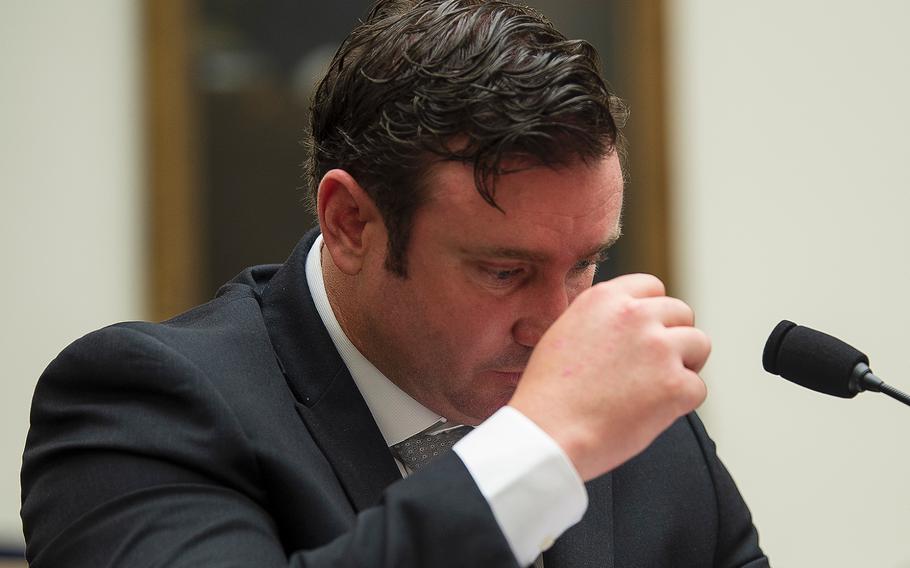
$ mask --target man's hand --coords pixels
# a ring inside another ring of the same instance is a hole
[[[706,387],[698,375],[710,352],[710,341],[704,333],[693,327],[694,316],[690,307],[680,300],[666,296],[664,285],[654,276],[636,273],[596,285],[579,296],[545,333],[536,347],[510,404],[536,423],[563,448],[584,480],[589,480],[613,469],[642,451],[677,418],[695,409],[706,397]]]

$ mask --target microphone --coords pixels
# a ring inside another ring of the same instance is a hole
[[[868,356],[837,338],[816,330],[783,319],[772,331],[765,345],[762,357],[763,368],[768,372],[815,391],[843,398],[851,398],[864,391],[882,392],[910,406],[910,396],[886,384],[870,370]]]

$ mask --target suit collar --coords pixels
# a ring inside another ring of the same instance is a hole
[[[376,504],[386,486],[400,478],[400,474],[369,410],[321,321],[307,285],[305,264],[307,254],[319,233],[313,229],[298,244],[287,261],[260,290],[263,317],[280,366],[297,401],[298,412],[318,445],[332,466],[357,511]]]

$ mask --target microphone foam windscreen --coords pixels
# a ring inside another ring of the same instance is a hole
[[[861,362],[868,364],[868,359],[866,355],[842,341],[827,334],[784,320],[772,332],[766,343],[763,355],[763,365],[766,370],[810,389],[827,394],[844,398],[851,398],[857,394],[850,386],[850,379],[856,365]]]

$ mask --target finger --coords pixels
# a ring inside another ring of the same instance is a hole
[[[619,292],[624,292],[635,298],[656,297],[663,296],[667,293],[665,287],[662,281],[654,275],[639,273],[619,276],[602,284],[615,288]]]
[[[670,327],[666,331],[669,335],[671,343],[675,346],[681,357],[683,365],[688,369],[696,373],[700,372],[704,366],[711,352],[711,343],[709,337],[699,329],[691,327],[678,326],[680,327]]]
[[[661,296],[640,300],[657,319],[667,327],[690,326],[694,326],[694,312],[690,306],[681,300],[671,297]]]
[[[684,414],[693,411],[705,400],[707,394],[707,387],[705,383],[695,371],[685,370],[684,372],[689,375],[689,379],[686,384],[687,385],[684,408]]]

